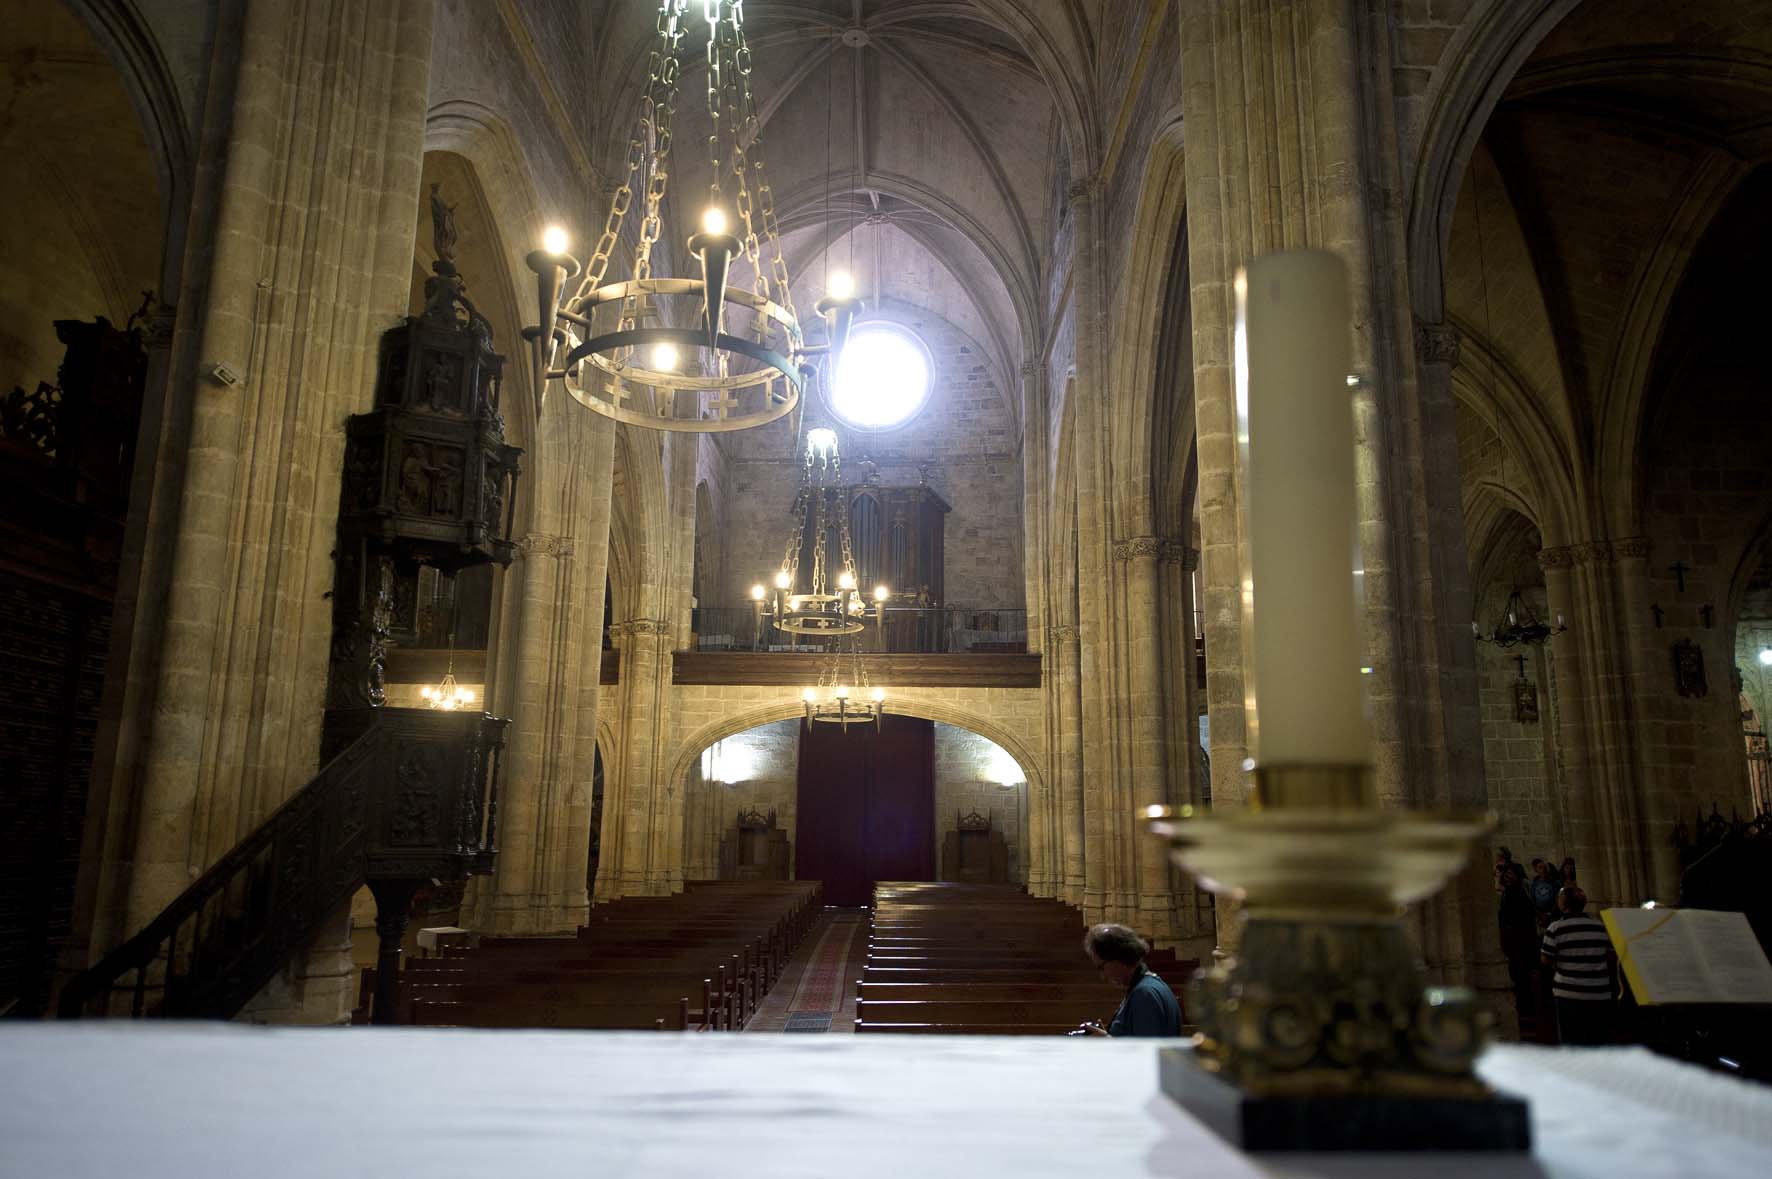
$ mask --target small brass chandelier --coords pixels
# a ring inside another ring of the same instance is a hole
[[[453,711],[471,706],[475,699],[475,693],[470,689],[458,685],[451,667],[446,673],[441,683],[435,686],[426,686],[421,689],[421,696],[431,709]]]
[[[860,590],[852,548],[848,508],[843,491],[838,438],[828,427],[807,431],[801,486],[794,505],[795,524],[771,590],[758,582],[750,591],[760,622],[766,618],[778,630],[788,634],[834,637],[859,633],[870,623],[879,624],[891,590],[884,584],[876,585],[868,597]],[[838,552],[829,551],[833,523],[838,542]],[[801,591],[803,554],[811,557]]]
[[[815,723],[837,724],[846,732],[851,725],[872,724],[879,732],[885,710],[885,688],[870,685],[863,662],[851,643],[849,673],[845,676],[840,652],[834,652],[816,687],[806,687],[802,693],[804,708],[804,726],[809,732]]]
[[[1504,623],[1496,627],[1490,635],[1484,635],[1479,624],[1474,620],[1471,625],[1473,635],[1478,642],[1491,642],[1502,649],[1520,644],[1541,645],[1567,629],[1561,614],[1556,614],[1554,627],[1538,619],[1525,600],[1520,590],[1516,586],[1509,595],[1504,610]]]
[[[449,656],[445,675],[440,683],[434,686],[428,685],[421,688],[420,695],[430,709],[436,710],[453,711],[469,707],[475,702],[475,692],[458,684],[453,674],[453,650],[454,634],[451,630]]]
[[[539,323],[523,331],[532,346],[538,414],[550,383],[558,378],[576,400],[598,414],[639,427],[682,432],[730,432],[764,424],[791,413],[813,373],[811,357],[841,346],[807,347],[801,335],[759,136],[762,125],[751,86],[753,61],[743,25],[743,0],[699,0],[706,25],[709,197],[687,249],[699,262],[700,278],[652,276],[652,253],[660,235],[671,166],[672,124],[682,69],[689,0],[660,0],[647,80],[626,158],[624,178],[612,198],[603,230],[586,264],[572,257],[565,229],[551,225],[526,261],[537,277]],[[638,190],[640,227],[629,281],[605,282],[605,273]],[[819,305],[834,343],[845,336],[858,303],[849,291],[835,291]],[[750,290],[728,284],[728,273],[735,262],[748,262],[753,278]],[[572,296],[564,297],[566,282],[581,279]]]

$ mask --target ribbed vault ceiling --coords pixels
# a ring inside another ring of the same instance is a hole
[[[978,338],[1008,381],[1021,359],[1024,329],[1035,319],[1044,243],[1050,240],[1051,171],[1061,135],[1052,87],[1016,37],[998,24],[1005,1],[967,2],[904,0],[747,0],[744,20],[754,56],[753,90],[763,123],[760,135],[799,305],[804,313],[822,290],[826,269],[852,269],[862,292],[926,308]],[[608,142],[597,145],[604,159],[621,159],[654,34],[654,4],[606,1],[601,17],[600,107],[610,112]],[[687,234],[707,192],[705,63],[692,61],[682,80],[674,126],[672,236]],[[1089,23],[1079,4],[1052,2],[1045,16],[1086,37]],[[702,34],[698,0],[686,44]]]

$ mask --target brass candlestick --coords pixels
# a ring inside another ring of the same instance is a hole
[[[1168,840],[1171,859],[1213,892],[1242,899],[1245,923],[1240,954],[1204,975],[1190,992],[1199,1029],[1193,1049],[1165,1049],[1161,1063],[1164,1090],[1227,1137],[1248,1149],[1527,1149],[1530,1136],[1523,1102],[1495,1095],[1471,1070],[1489,1023],[1469,989],[1425,987],[1401,920],[1402,906],[1434,893],[1463,867],[1474,839],[1492,825],[1488,816],[1416,814],[1379,809],[1369,766],[1286,766],[1257,771],[1251,809],[1200,815],[1154,807],[1146,813],[1152,831]]]

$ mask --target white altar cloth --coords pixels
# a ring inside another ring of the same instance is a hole
[[[1532,1101],[1534,1155],[1239,1155],[1158,1092],[1155,1041],[1043,1038],[473,1032],[429,1029],[261,1029],[230,1025],[85,1024],[16,1026],[0,1031],[0,1177],[345,1177],[695,1176],[706,1179],[753,1175],[917,1179],[939,1176],[1396,1176],[1615,1179],[1638,1176],[1772,1176],[1772,1090],[1705,1073],[1637,1049],[1573,1050],[1496,1047],[1481,1062],[1487,1079]]]

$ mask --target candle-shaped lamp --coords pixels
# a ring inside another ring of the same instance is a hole
[[[1155,807],[1150,826],[1169,840],[1171,859],[1211,891],[1240,900],[1243,921],[1237,954],[1206,973],[1194,1047],[1159,1050],[1162,1090],[1249,1150],[1371,1149],[1395,1144],[1396,1126],[1409,1125],[1437,1149],[1525,1149],[1531,1139],[1524,1104],[1495,1096],[1473,1073],[1488,1017],[1472,991],[1451,986],[1426,990],[1400,907],[1433,893],[1468,864],[1471,843],[1492,822],[1485,814],[1411,815],[1379,806],[1362,688],[1359,614],[1354,383],[1349,381],[1350,302],[1344,265],[1330,252],[1305,251],[1258,258],[1238,273],[1235,335],[1239,446],[1242,460],[1244,663],[1254,780],[1250,806],[1175,816]]]
[[[1250,754],[1260,767],[1277,770],[1292,766],[1366,766],[1372,757],[1359,668],[1363,664],[1354,577],[1358,556],[1353,395],[1348,384],[1350,320],[1345,266],[1335,254],[1315,250],[1276,254],[1251,261],[1238,275],[1236,340],[1239,443],[1243,458],[1247,561],[1244,579],[1244,636]]]

